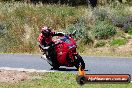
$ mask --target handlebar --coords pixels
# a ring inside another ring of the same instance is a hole
[[[75,36],[77,30],[75,30],[70,34],[68,35],[72,37],[73,36]]]

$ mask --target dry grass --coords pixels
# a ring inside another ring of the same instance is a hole
[[[101,11],[106,11],[107,14],[104,15],[108,16],[106,18],[107,22],[110,22],[111,24],[111,20],[113,16],[118,16],[118,14],[125,16],[131,16],[132,14],[131,7],[127,5],[123,5],[119,4],[116,5],[114,4],[99,6],[97,8],[85,7],[71,7],[64,5],[45,5],[39,4],[35,5],[31,4],[14,2],[15,3],[1,3],[0,1],[0,26],[1,24],[4,28],[2,32],[0,30],[0,52],[5,53],[39,53],[39,49],[37,43],[37,38],[40,32],[40,28],[42,25],[46,25],[51,26],[55,31],[62,30],[60,31],[65,31],[65,30],[69,25],[73,25],[79,21],[78,19],[83,19],[86,28],[86,34],[91,37],[95,44],[96,42],[96,41],[90,31],[91,28],[95,26],[95,22],[99,19],[95,18],[98,17],[100,13],[102,13]],[[95,54],[92,52],[97,50],[97,53],[103,54],[103,55],[110,54],[109,51],[114,50],[114,49],[110,47],[106,47],[108,48],[108,53],[104,54],[102,52],[107,49],[104,47],[104,50],[100,50],[100,48],[94,48],[89,46],[91,45],[88,45],[91,49],[87,48],[86,50],[87,46],[82,43],[81,47],[79,44],[79,52],[81,52],[85,53],[85,51],[87,51],[93,55]],[[124,33],[121,34],[117,33],[117,35],[118,37],[123,36],[125,37]],[[96,10],[101,12],[95,15]],[[106,41],[110,41],[111,39],[110,40],[106,40]],[[127,51],[130,52],[131,54],[131,51]],[[116,52],[119,53],[119,51]]]
[[[120,57],[118,56],[123,57],[132,57],[132,39],[129,39],[127,44],[119,46],[109,46],[94,48],[92,47],[85,49],[84,53],[82,53],[82,55],[97,56],[116,56]]]

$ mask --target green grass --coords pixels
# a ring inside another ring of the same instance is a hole
[[[129,33],[127,34],[132,35],[132,29],[127,32]]]
[[[113,41],[112,39],[111,45],[113,46],[118,45],[116,46],[125,45],[127,43],[127,39],[114,39]]]
[[[82,85],[77,84],[76,79],[76,74],[68,73],[56,72],[54,73],[40,73],[42,74],[38,73],[32,74],[32,79],[35,75],[35,77],[38,76],[42,79],[37,79],[37,78],[35,79],[23,81],[14,83],[0,83],[0,88],[81,88],[79,87],[86,88],[131,88],[132,86],[131,82],[130,84],[85,84],[81,86]]]

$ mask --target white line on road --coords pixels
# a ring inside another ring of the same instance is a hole
[[[41,70],[33,69],[29,69],[21,68],[17,68],[5,67],[0,67],[0,70],[12,70],[21,71],[34,72],[55,72],[53,71]]]

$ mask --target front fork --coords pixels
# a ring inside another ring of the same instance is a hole
[[[74,52],[73,55],[74,56],[78,55],[78,53],[76,52]]]
[[[77,57],[78,53],[76,52],[75,52],[71,54],[70,52],[69,57],[71,60],[71,62],[74,62],[75,58],[76,55]]]

